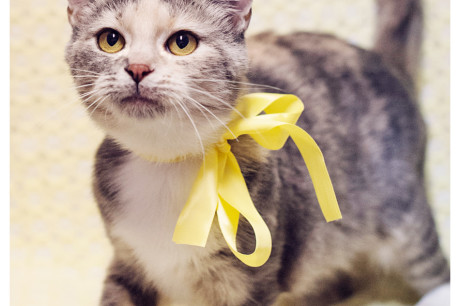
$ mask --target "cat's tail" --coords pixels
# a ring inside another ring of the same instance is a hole
[[[418,71],[420,57],[423,32],[423,13],[421,0],[377,0],[377,24],[376,39],[374,47],[374,51],[382,55],[385,60],[391,63],[408,75],[412,80]]]

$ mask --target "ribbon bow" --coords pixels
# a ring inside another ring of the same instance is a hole
[[[229,125],[230,132],[225,133],[221,141],[206,153],[205,160],[191,191],[189,198],[178,219],[173,237],[174,243],[200,246],[204,248],[216,213],[223,236],[234,255],[247,265],[253,267],[258,267],[264,264],[270,256],[272,244],[269,229],[257,211],[251,199],[244,179],[236,159],[232,152],[227,141],[247,133],[260,145],[271,150],[278,150],[284,145],[289,136],[294,140],[307,166],[321,208],[325,218],[328,222],[340,219],[341,215],[332,185],[325,165],[323,156],[319,148],[311,136],[295,124],[304,108],[302,101],[293,95],[288,95],[261,93],[256,93],[243,96],[236,107],[240,114]],[[243,254],[238,251],[236,245],[236,236],[240,214],[245,217],[253,229],[256,241],[256,246],[253,254]]]

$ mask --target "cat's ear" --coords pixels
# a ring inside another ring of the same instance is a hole
[[[80,16],[81,18],[81,13],[83,9],[89,2],[89,0],[68,0],[68,9],[67,7],[68,17],[69,23],[73,26],[74,26],[78,23]]]
[[[235,26],[238,31],[245,32],[248,27],[250,22],[252,11],[252,0],[231,0],[230,3],[232,4],[235,13],[233,18]]]

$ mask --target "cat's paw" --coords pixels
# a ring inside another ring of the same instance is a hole
[[[434,289],[425,295],[415,306],[449,306],[450,304],[450,283],[446,284],[444,284]]]

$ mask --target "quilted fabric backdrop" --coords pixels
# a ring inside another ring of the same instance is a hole
[[[101,291],[105,269],[111,257],[111,250],[90,191],[91,167],[95,150],[104,135],[87,118],[83,107],[79,104],[64,58],[64,49],[70,33],[66,12],[67,0],[13,0],[11,4],[11,254],[11,305],[18,306],[69,306],[96,305]],[[426,168],[429,196],[435,212],[445,251],[449,254],[449,72],[449,0],[425,0],[426,16],[426,34],[423,49],[423,61],[419,82],[421,105],[428,126],[429,138]],[[296,30],[313,30],[333,33],[355,44],[366,47],[371,46],[374,29],[374,0],[329,0],[325,1],[305,0],[255,0],[250,34],[270,29],[280,32]]]

